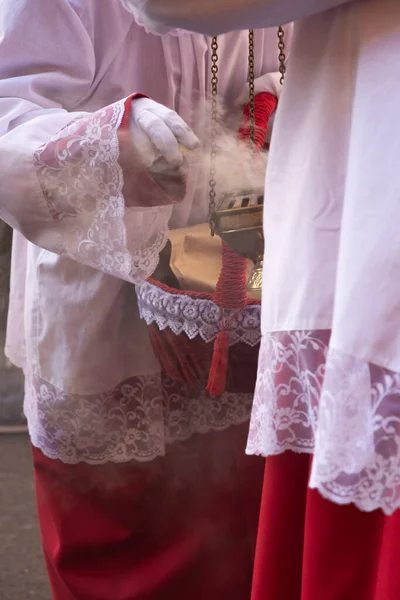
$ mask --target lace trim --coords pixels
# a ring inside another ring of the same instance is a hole
[[[251,420],[247,452],[266,456],[280,453],[286,450],[314,453],[310,486],[319,490],[325,497],[339,504],[353,503],[362,510],[369,511],[381,509],[388,515],[400,507],[400,375],[328,348],[330,333],[326,331],[311,332],[281,332],[263,336],[260,352],[259,373]]]
[[[177,295],[166,291],[148,282],[137,288],[138,305],[141,318],[149,325],[156,323],[160,330],[169,328],[177,335],[184,333],[191,339],[200,336],[207,343],[213,341],[221,329],[221,310],[215,303],[209,300],[195,298],[185,295]],[[231,345],[239,342],[243,342],[253,347],[259,343],[261,338],[260,323],[261,307],[257,305],[249,305],[240,311],[230,310],[224,310],[226,328]]]
[[[167,445],[179,441],[183,441],[196,433],[206,433],[213,430],[225,430],[231,426],[245,423],[250,417],[252,394],[238,394],[226,393],[214,399],[202,389],[190,390],[175,380],[161,375],[133,377],[108,392],[93,396],[68,395],[35,375],[27,375],[25,410],[28,421],[32,443],[50,458],[59,459],[66,463],[79,463],[100,464],[108,462],[149,461],[165,454]]]
[[[158,257],[168,238],[168,222],[173,207],[126,208],[123,193],[123,173],[119,161],[119,150],[118,131],[123,118],[125,107],[124,101],[120,101],[96,112],[74,120],[34,153],[34,162],[40,183],[52,217],[60,227],[61,245],[60,252],[102,271],[138,284],[153,273],[158,263]]]

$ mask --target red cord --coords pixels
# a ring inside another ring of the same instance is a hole
[[[214,300],[221,308],[241,309],[247,304],[246,282],[247,259],[237,254],[224,243],[222,245],[222,267],[220,275],[213,298]],[[265,92],[256,96],[255,101],[254,113],[255,127],[255,145],[260,152],[264,145],[269,120],[277,105],[277,98],[271,94]],[[248,141],[250,132],[250,106],[246,105],[244,112],[242,122],[239,132],[239,139]]]
[[[258,150],[262,150],[264,146],[270,117],[277,108],[277,98],[271,94],[266,92],[264,92],[257,95],[255,99],[254,113],[255,129],[255,144]],[[250,134],[250,105],[247,105],[244,111],[241,126],[239,130],[239,140],[248,141]]]
[[[214,301],[222,308],[236,309],[245,306],[247,298],[246,289],[246,281],[247,259],[233,251],[224,241],[222,244],[222,268],[213,297]]]
[[[214,350],[209,375],[207,390],[213,396],[220,395],[225,391],[229,364],[229,338],[225,328],[247,304],[246,283],[247,259],[239,255],[223,242],[222,249],[222,268],[214,296],[214,300],[221,310],[221,329],[214,343]],[[264,148],[269,119],[277,105],[276,97],[268,93],[261,93],[255,98],[254,115],[255,128],[254,139],[256,148],[260,151]],[[248,104],[244,111],[242,122],[239,132],[239,139],[248,142],[250,134],[250,108]],[[226,323],[224,316],[224,309],[237,309]]]
[[[196,299],[202,299],[214,301],[221,308],[221,329],[214,342],[213,354],[208,376],[207,389],[211,395],[219,395],[225,391],[228,373],[229,361],[229,338],[226,328],[230,321],[236,318],[238,314],[247,304],[257,304],[261,302],[248,299],[246,292],[246,283],[247,259],[239,255],[223,242],[222,247],[222,268],[214,294],[184,290],[173,289],[155,280],[148,280],[167,292],[178,295],[186,295]],[[204,376],[203,369],[208,363],[207,344],[204,348],[205,354],[197,352],[193,353],[192,345],[194,340],[185,339],[185,334],[177,336],[164,330],[155,329],[151,327],[150,333],[154,348],[166,372],[178,380],[192,386],[201,381]],[[268,93],[261,93],[255,99],[255,145],[260,152],[264,146],[269,119],[276,108],[277,100],[274,96]],[[239,132],[239,140],[248,141],[250,132],[250,109],[248,105],[244,111],[242,122]],[[225,322],[224,313],[226,309],[235,310],[229,319]]]

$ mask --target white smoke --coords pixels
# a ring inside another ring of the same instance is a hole
[[[217,128],[216,143],[217,153],[215,161],[217,190],[217,203],[222,201],[222,196],[237,193],[243,190],[254,190],[260,193],[263,192],[268,155],[268,151],[257,152],[249,141],[240,140],[238,134],[240,125],[241,111],[234,112],[219,108],[217,118]],[[202,145],[193,155],[190,162],[199,164],[205,177],[209,178],[211,163],[210,147],[211,137],[211,119],[209,118],[201,136],[203,141]],[[210,102],[207,113],[211,116],[211,104]]]

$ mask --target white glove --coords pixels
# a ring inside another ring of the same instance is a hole
[[[281,75],[278,71],[273,73],[267,73],[257,78],[254,83],[255,87],[255,95],[265,92],[271,93],[273,95],[279,100],[282,88],[282,86],[280,83]],[[249,101],[249,87],[247,82],[236,100],[236,106],[244,107]]]
[[[189,150],[195,150],[199,144],[198,138],[176,112],[148,98],[138,98],[133,100],[131,104],[130,125],[131,138],[136,151],[144,164],[148,168],[161,158],[172,167],[179,167],[183,162],[183,156],[179,145]]]

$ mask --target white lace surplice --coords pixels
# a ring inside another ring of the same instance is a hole
[[[185,333],[190,340],[199,335],[206,343],[213,342],[221,329],[221,310],[215,302],[205,299],[194,299],[190,296],[184,294],[180,295],[170,293],[147,281],[146,283],[137,288],[138,304],[140,315],[149,326],[156,323],[160,331],[169,328],[176,336]],[[260,325],[260,305],[249,305],[238,311],[234,309],[224,309],[225,330],[228,334],[230,346],[242,342],[253,347],[260,343],[261,336]]]
[[[150,193],[154,204],[165,205],[165,194],[135,162],[128,173],[121,170],[119,130],[126,106],[123,99],[138,91],[178,111],[205,143],[211,87],[210,39],[200,35],[153,36],[140,27],[119,2],[92,0],[52,0],[39,10],[30,0],[3,0],[0,10],[0,145],[1,185],[0,216],[15,228],[7,350],[10,359],[25,370],[27,380],[25,406],[32,442],[49,456],[68,462],[102,463],[107,461],[150,460],[165,453],[167,443],[188,438],[190,434],[223,429],[250,419],[251,395],[227,393],[216,399],[199,390],[190,391],[162,376],[150,343],[146,323],[140,319],[134,283],[140,283],[153,272],[167,236],[171,207],[135,208]],[[219,45],[224,67],[219,74],[219,90],[224,104],[231,109],[247,83],[248,34],[241,32],[220,37]],[[171,227],[184,227],[207,221],[208,210],[207,179],[201,169],[192,166],[189,172],[186,198],[172,209]],[[278,70],[276,29],[256,32],[255,77]],[[124,179],[135,176],[137,198],[125,197]]]
[[[335,502],[345,504],[351,501],[365,510],[381,508],[389,515],[400,505],[399,459],[400,461],[400,374],[381,368],[328,348],[330,334],[326,331],[298,331],[272,334],[264,336],[261,348],[257,389],[253,407],[247,450],[248,454],[275,455],[287,450],[314,454],[310,485]]]
[[[398,165],[400,130],[398,115],[400,86],[390,75],[400,59],[400,4],[395,0],[361,1],[309,19],[298,26],[279,113],[275,122],[274,141],[269,160],[264,218],[266,242],[262,319],[262,336],[258,377],[247,451],[253,454],[272,455],[288,450],[313,454],[310,485],[332,501],[342,504],[353,503],[366,512],[380,508],[388,515],[400,507],[400,182]],[[304,85],[304,72],[308,73],[311,87]]]
[[[252,394],[235,394],[227,392],[215,399],[202,389],[193,390],[168,377],[160,375],[137,376],[128,379],[108,392],[88,396],[68,394],[36,376],[27,377],[25,409],[30,426],[32,443],[50,457],[59,459],[66,463],[84,462],[91,464],[102,464],[108,462],[126,462],[130,460],[148,461],[164,455],[168,444],[188,439],[194,433],[206,433],[212,431],[222,431],[234,425],[239,425],[248,421],[253,398]]]
[[[118,133],[125,110],[124,102],[120,101],[92,114],[77,118],[34,152],[34,166],[51,216],[60,226],[59,238],[60,254],[75,259],[89,266],[131,282],[141,283],[157,268],[159,252],[165,247],[168,236],[168,222],[172,212],[172,206],[143,208],[127,208],[123,193],[124,177],[119,161],[119,144]],[[151,185],[150,176],[144,184]]]

